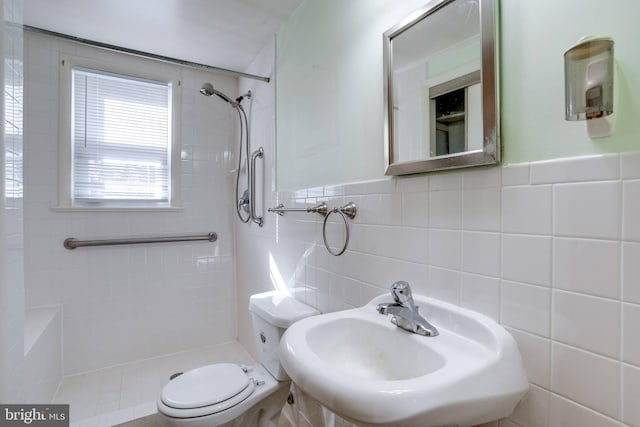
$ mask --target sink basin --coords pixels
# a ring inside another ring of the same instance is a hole
[[[391,299],[387,296],[377,297],[363,307],[306,318],[295,323],[286,331],[280,343],[281,363],[293,381],[301,390],[338,415],[352,422],[374,426],[421,427],[449,425],[469,426],[492,421],[508,416],[528,389],[528,382],[516,343],[504,328],[485,316],[444,302],[414,294],[414,299],[424,317],[437,328],[440,334],[434,337],[426,337],[405,331],[392,324],[389,317],[377,313],[376,306]]]

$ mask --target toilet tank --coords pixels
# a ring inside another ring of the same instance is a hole
[[[280,364],[278,349],[280,340],[286,329],[296,321],[319,313],[317,310],[305,304],[286,294],[279,292],[267,292],[250,296],[249,309],[251,313],[254,339],[259,362],[279,381],[289,380],[288,376]]]

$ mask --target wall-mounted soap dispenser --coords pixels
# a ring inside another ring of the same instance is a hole
[[[565,117],[567,121],[587,120],[587,129],[590,137],[599,137],[608,136],[613,133],[614,121],[611,116],[614,112],[614,43],[611,38],[603,37],[584,37],[564,53],[565,73]]]

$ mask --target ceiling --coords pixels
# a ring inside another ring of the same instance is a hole
[[[23,0],[25,25],[131,49],[237,71],[243,71],[303,0],[78,0]]]

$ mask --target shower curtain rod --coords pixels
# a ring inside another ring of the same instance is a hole
[[[191,68],[217,73],[230,75],[262,81],[268,83],[271,78],[207,65],[188,61],[146,52],[86,39],[27,25],[23,25],[23,30],[55,37],[82,44],[109,50],[164,62],[185,66]]]

